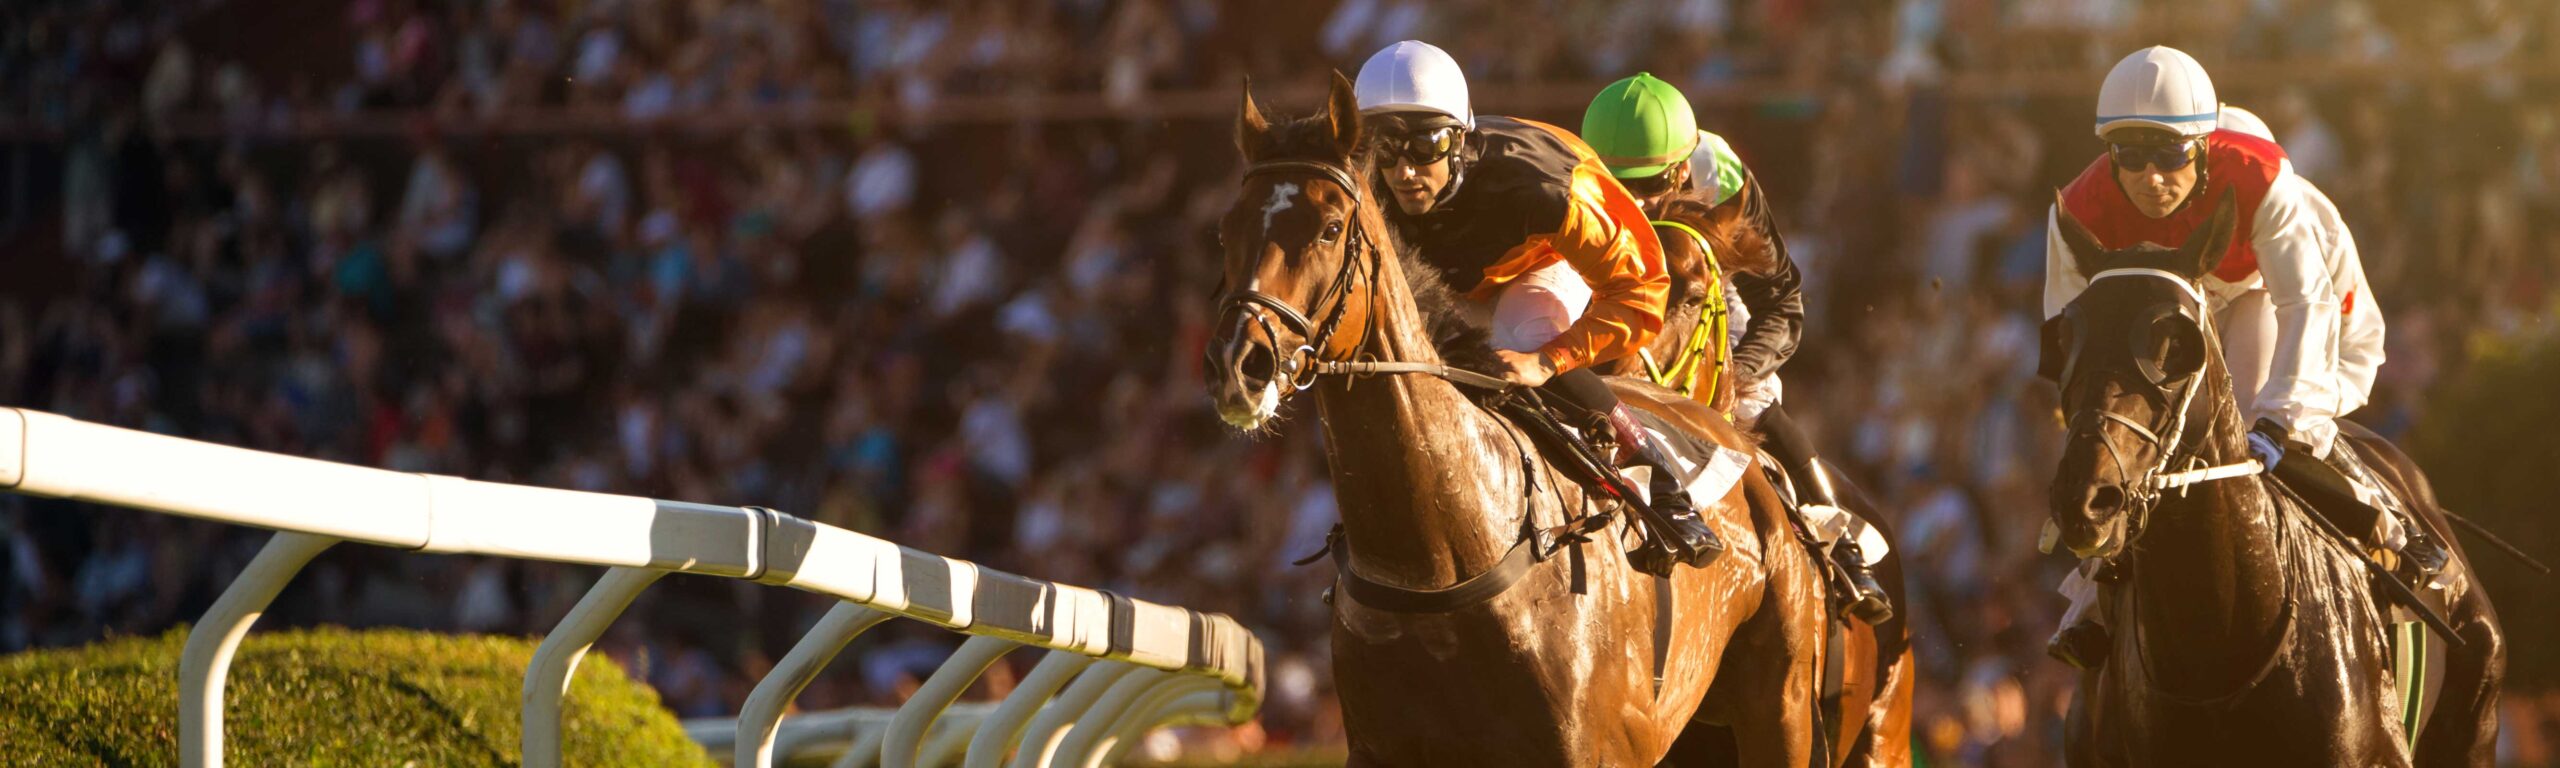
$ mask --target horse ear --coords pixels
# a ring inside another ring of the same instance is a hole
[[[2192,279],[2211,273],[2227,254],[2233,240],[2236,226],[2236,198],[2231,192],[2225,192],[2216,206],[2215,212],[2204,227],[2191,235],[2181,249],[2181,265],[2190,266],[2191,270],[2186,276]]]
[[[2053,218],[2064,243],[2081,275],[2093,275],[2104,268],[2096,262],[2106,252],[2095,235],[2073,215],[2064,200],[2062,190],[2056,189],[2054,197]]]
[[[1257,159],[1267,147],[1270,127],[1254,100],[1249,75],[1243,81],[1241,105],[1236,125],[1235,142],[1247,161]]]
[[[1360,145],[1362,126],[1361,116],[1352,83],[1338,70],[1334,69],[1326,114],[1336,148],[1345,159],[1355,156]]]

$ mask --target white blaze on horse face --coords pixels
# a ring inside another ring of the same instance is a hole
[[[1284,182],[1273,185],[1271,198],[1262,209],[1263,215],[1263,234],[1268,237],[1274,219],[1277,214],[1294,207],[1293,199],[1301,190],[1298,184]]]

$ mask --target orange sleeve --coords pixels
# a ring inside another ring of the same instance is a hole
[[[1629,355],[1649,344],[1661,330],[1670,281],[1659,242],[1650,223],[1631,198],[1594,159],[1586,158],[1574,171],[1562,225],[1549,239],[1549,246],[1593,287],[1593,297],[1582,317],[1539,350],[1560,373]]]

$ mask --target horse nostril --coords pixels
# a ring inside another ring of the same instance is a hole
[[[2104,513],[2116,511],[2125,501],[2124,493],[2118,485],[2105,485],[2096,488],[2091,491],[2087,504],[2088,509],[2092,512]]]
[[[1247,351],[1238,362],[1236,371],[1244,378],[1245,382],[1256,384],[1273,380],[1275,373],[1275,357],[1269,348],[1255,343],[1248,347]]]

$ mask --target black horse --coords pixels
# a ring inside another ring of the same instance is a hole
[[[2250,458],[2209,306],[2197,282],[2218,264],[2233,238],[2234,203],[2226,194],[2211,221],[2177,249],[2150,244],[2109,252],[2059,205],[2057,224],[2090,286],[2045,329],[2046,373],[2060,385],[2069,438],[2052,487],[2052,511],[2064,544],[2078,555],[2113,560],[2102,603],[2114,628],[2111,661],[2084,675],[2066,729],[2068,760],[2073,766],[2178,765],[2321,766],[2491,765],[2495,743],[2495,699],[2504,667],[2502,634],[2484,595],[2454,600],[2449,619],[2463,645],[2449,652],[2440,706],[2410,751],[2387,647],[2388,608],[2361,556],[2310,516],[2316,514],[2261,474],[2202,479],[2193,470],[2246,464]],[[2341,423],[2349,435],[2336,449],[2357,450],[2450,546],[2444,519],[2423,476],[2408,458],[2362,429]]]

